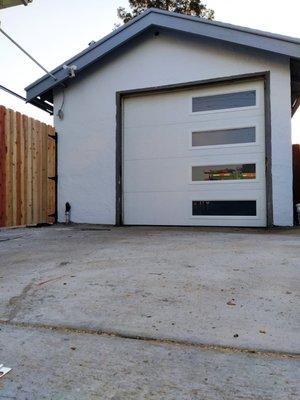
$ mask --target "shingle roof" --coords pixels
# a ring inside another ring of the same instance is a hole
[[[289,57],[293,60],[300,60],[300,39],[279,35],[220,22],[207,20],[207,19],[169,12],[157,9],[149,9],[140,15],[90,46],[86,49],[56,68],[51,72],[56,78],[46,75],[25,88],[27,95],[27,100],[30,102],[37,98],[44,100],[51,99],[52,90],[69,79],[68,72],[63,67],[64,64],[69,65],[74,64],[77,66],[76,75],[92,64],[103,59],[106,55],[147,30],[154,27],[175,30],[187,34],[219,40],[281,55]]]

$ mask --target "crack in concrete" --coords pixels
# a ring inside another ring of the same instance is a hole
[[[277,351],[265,350],[258,350],[246,348],[238,348],[230,346],[210,344],[190,342],[188,341],[163,338],[157,338],[149,336],[142,336],[131,334],[126,334],[118,332],[112,332],[88,328],[76,328],[69,326],[56,326],[45,324],[20,322],[16,322],[9,320],[0,320],[0,325],[15,327],[20,329],[25,328],[50,331],[61,333],[67,333],[84,334],[95,335],[105,337],[112,337],[122,339],[142,341],[152,344],[161,345],[174,345],[198,348],[202,350],[213,351],[224,353],[238,353],[247,354],[259,357],[270,357],[284,359],[282,358],[296,359],[300,359],[300,353],[289,353]]]

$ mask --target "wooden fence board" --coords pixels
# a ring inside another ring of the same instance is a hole
[[[33,200],[32,195],[33,197],[32,172],[32,156],[33,152],[32,141],[32,136],[33,122],[32,118],[30,118],[26,121],[28,122],[27,129],[28,129],[27,136],[27,155],[26,153],[27,161],[27,179],[26,184],[27,188],[26,190],[27,194],[26,215],[27,216],[26,220],[26,224],[28,225],[32,225],[33,223]]]
[[[43,223],[47,223],[48,216],[47,213],[47,206],[48,178],[47,163],[47,159],[48,147],[47,149],[48,130],[46,125],[42,125],[42,133],[43,131],[42,138],[42,219]]]
[[[39,217],[39,212],[38,189],[38,139],[37,141],[38,135],[38,121],[34,120],[33,122],[32,139],[32,194],[33,192],[32,199],[32,205],[33,211],[32,224],[36,225],[38,223]]]
[[[21,225],[25,225],[25,172],[25,149],[24,128],[24,122],[21,114],[20,116],[20,124],[21,128],[20,137],[20,153],[21,157],[20,162],[20,180],[21,178],[20,187],[20,194],[21,198],[20,213],[20,219]]]
[[[6,154],[5,167],[6,175],[5,188],[6,186],[5,193],[5,226],[12,226],[12,212],[11,193],[12,179],[11,156],[10,122],[10,114],[9,110],[6,110],[4,124],[5,139],[6,147]]]
[[[22,202],[21,187],[21,150],[22,152],[21,143],[21,116],[19,112],[18,111],[15,115],[16,121],[16,137],[15,141],[16,151],[16,202],[16,221],[15,225],[18,226],[22,224],[21,221],[21,206]]]
[[[2,106],[0,106],[0,227],[7,226],[33,225],[45,223],[54,223],[56,219],[48,214],[54,214],[56,209],[55,198],[56,187],[54,181],[47,179],[56,174],[55,168],[56,162],[56,142],[47,136],[54,135],[54,128],[45,124]]]
[[[11,226],[16,226],[16,121],[14,112],[11,110],[9,110],[10,125],[6,127],[9,129],[8,134],[10,133],[9,142],[10,140],[10,154],[9,158],[10,178],[10,184],[8,193],[8,202],[10,205],[10,222]]]
[[[5,185],[6,177],[6,154],[5,131],[5,119],[6,109],[2,106],[0,106],[0,226],[4,226],[6,222],[6,183]]]
[[[28,122],[29,118],[27,118],[23,115],[22,115],[23,137],[23,185],[22,189],[23,193],[23,197],[22,218],[22,224],[26,225],[27,223],[27,191],[28,169],[28,157],[27,159],[28,151]]]

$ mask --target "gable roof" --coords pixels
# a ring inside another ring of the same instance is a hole
[[[49,111],[51,107],[52,97],[52,90],[66,81],[69,80],[68,71],[63,68],[63,64],[77,66],[76,75],[94,63],[99,61],[111,52],[147,30],[154,27],[172,30],[201,37],[209,38],[244,46],[289,57],[294,60],[300,60],[300,39],[279,35],[261,31],[209,20],[203,18],[184,15],[152,8],[148,10],[103,38],[53,70],[51,74],[55,76],[55,79],[49,75],[44,76],[25,88],[27,95],[27,101],[32,102],[37,99],[41,100]],[[300,85],[300,73],[296,77],[297,85]],[[298,68],[293,68],[296,72]]]

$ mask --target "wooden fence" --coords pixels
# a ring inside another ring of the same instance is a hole
[[[0,227],[34,225],[55,222],[56,198],[56,135],[53,127],[9,109],[0,105]]]

